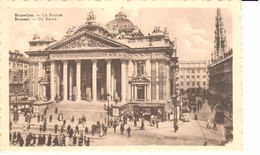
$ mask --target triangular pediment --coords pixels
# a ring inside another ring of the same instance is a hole
[[[46,48],[46,50],[60,50],[67,49],[65,50],[72,49],[72,50],[79,49],[85,49],[102,48],[106,49],[107,48],[127,48],[129,47],[123,44],[107,38],[94,33],[89,31],[84,31],[72,35]]]
[[[142,83],[149,83],[150,81],[148,78],[143,75],[138,75],[132,79],[131,83],[137,83],[135,84]]]

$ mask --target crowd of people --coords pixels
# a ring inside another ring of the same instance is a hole
[[[90,126],[88,126],[86,117],[84,115],[80,117],[76,121],[74,116],[72,116],[68,119],[64,119],[63,113],[58,111],[58,108],[55,108],[54,112],[47,115],[48,107],[45,108],[42,114],[34,114],[30,112],[24,112],[24,126],[23,131],[13,131],[13,123],[16,123],[17,121],[14,122],[10,120],[9,125],[10,133],[9,138],[10,136],[10,142],[12,145],[27,146],[86,146],[90,146],[90,139],[94,137],[100,137],[107,136],[108,128],[113,127],[115,133],[118,126],[120,127],[120,132],[122,136],[126,130],[127,137],[131,137],[131,127],[128,123],[127,118],[123,117],[122,119],[110,119],[109,121],[105,119],[104,122],[98,121]],[[34,118],[34,123],[38,124],[39,129],[37,130],[34,126],[34,130],[30,128],[32,121]],[[144,129],[144,124],[142,124],[141,129]],[[15,113],[15,115],[20,115]],[[57,118],[57,120],[53,120]],[[17,117],[18,116],[12,116]]]

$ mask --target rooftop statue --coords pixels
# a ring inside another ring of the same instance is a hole
[[[92,9],[87,15],[87,18],[86,19],[88,24],[91,24],[95,22],[96,21],[96,17]]]

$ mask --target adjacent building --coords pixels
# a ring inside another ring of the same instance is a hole
[[[208,67],[209,75],[209,97],[210,95],[209,103],[212,105],[216,105],[218,111],[222,113],[224,112],[226,118],[228,118],[232,120],[233,102],[232,97],[233,99],[233,83],[232,72],[233,74],[232,65],[232,57],[233,53],[232,49],[228,49],[223,21],[221,14],[220,9],[217,9],[215,34],[215,46],[214,50],[212,54],[211,62]],[[225,120],[220,120],[220,122],[224,121]]]
[[[171,97],[176,91],[176,71],[178,59],[176,55],[176,48],[175,41],[170,39],[167,29],[162,30],[157,26],[149,35],[144,35],[139,28],[132,23],[123,12],[117,13],[114,19],[106,24],[106,26],[96,23],[94,13],[90,12],[87,17],[85,23],[77,27],[70,28],[62,40],[56,41],[50,37],[43,38],[35,34],[33,38],[30,42],[30,50],[25,52],[29,55],[29,66],[30,82],[29,84],[30,96],[37,96],[42,99],[54,100],[59,97],[63,102],[74,101],[78,102],[85,101],[97,103],[110,101],[110,103],[117,103],[125,106],[128,112],[138,115],[142,113],[159,114],[163,114],[166,104],[170,103]]]
[[[207,62],[206,60],[202,60],[200,61],[181,61],[179,62],[178,79],[178,88],[181,90],[186,90],[190,88],[198,88],[207,89],[208,87],[208,75],[207,66]]]
[[[16,50],[17,51],[9,51],[9,95],[11,100],[14,100],[14,96],[18,96],[19,99],[19,96],[24,96],[28,95],[29,90],[28,87],[29,71],[28,73],[29,67],[29,60],[25,55],[20,52]]]

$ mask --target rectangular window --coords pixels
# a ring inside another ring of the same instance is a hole
[[[197,75],[197,78],[200,78],[200,75]]]
[[[180,78],[183,79],[183,75],[181,75]]]
[[[190,76],[188,75],[185,77],[190,78]]]
[[[197,86],[199,87],[200,86],[200,82],[197,82]]]
[[[192,76],[193,80],[195,77],[193,74]]]
[[[192,82],[192,86],[195,86],[195,82],[193,80]]]
[[[203,81],[203,86],[206,86],[206,81]]]
[[[181,80],[180,85],[183,86],[183,82]]]
[[[187,82],[187,86],[190,86],[190,82]]]
[[[195,70],[193,68],[191,72],[194,73],[195,73]]]
[[[203,75],[203,78],[206,78],[206,75]]]

